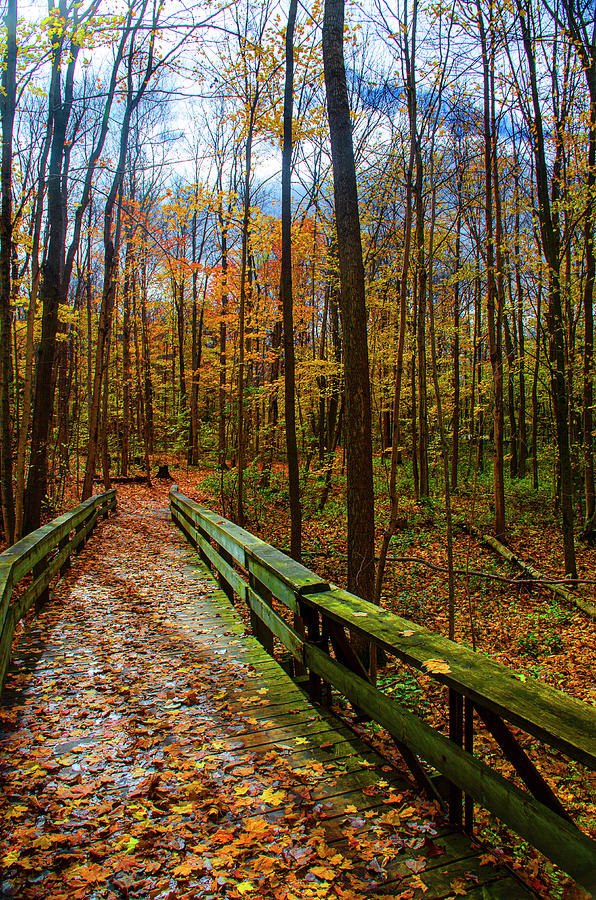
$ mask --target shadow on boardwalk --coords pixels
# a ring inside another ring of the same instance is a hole
[[[0,717],[0,853],[2,898],[142,898],[243,897],[306,898],[423,897],[532,897],[522,885],[472,847],[468,839],[442,824],[433,807],[420,801],[404,778],[330,713],[314,709],[280,669],[243,630],[240,620],[204,570],[189,565],[189,550],[169,521],[165,490],[141,488],[127,491],[116,517],[100,527],[30,631],[22,636],[8,677]]]

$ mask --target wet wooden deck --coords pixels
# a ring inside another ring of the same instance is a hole
[[[411,793],[412,787],[398,770],[360,738],[348,724],[328,710],[314,705],[305,693],[252,635],[247,634],[239,614],[203,564],[193,555],[187,573],[211,589],[197,592],[197,601],[177,611],[177,617],[214,652],[247,671],[242,691],[230,691],[229,700],[237,709],[249,710],[253,725],[236,733],[239,744],[253,752],[267,752],[272,749],[289,752],[296,768],[320,767],[321,777],[311,796],[319,805],[319,814],[330,846],[347,849],[346,824],[352,841],[383,821],[383,811],[404,841],[404,861],[394,860],[385,866],[380,884],[375,887],[375,894],[400,897],[410,888],[416,892],[410,896],[440,899],[464,895],[473,898],[514,898],[518,900],[537,896],[503,866],[486,863],[487,850],[474,844],[468,836],[448,825],[438,826],[432,821],[402,810],[403,830],[398,823],[400,810],[387,805],[387,797]],[[223,763],[227,751],[223,748],[220,755]]]
[[[420,797],[407,777],[357,735],[347,722],[313,702],[245,628],[242,617],[171,523],[158,498],[148,492],[142,508],[122,509],[92,540],[30,631],[23,632],[3,697],[3,732],[0,750],[0,897],[23,900],[40,897],[69,898],[176,896],[195,898],[213,896],[212,854],[224,845],[238,848],[224,880],[230,897],[243,896],[240,885],[254,898],[281,896],[278,889],[258,876],[259,860],[283,873],[292,897],[409,898],[528,898],[536,895],[467,836],[438,818],[434,806]],[[212,790],[222,803],[221,815],[212,822],[205,810],[205,794]],[[349,887],[340,888],[337,874],[345,863]],[[60,851],[58,868],[53,848],[57,840],[70,849]],[[271,831],[264,842],[257,836],[267,822]]]

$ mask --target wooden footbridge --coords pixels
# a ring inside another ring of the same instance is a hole
[[[251,668],[251,688],[235,691],[232,701],[238,710],[250,705],[250,724],[239,731],[243,746],[256,754],[283,747],[298,770],[323,764],[324,772],[312,794],[323,804],[322,820],[328,845],[348,854],[350,842],[341,826],[348,809],[354,817],[349,835],[352,842],[369,827],[369,816],[381,814],[399,831],[399,814],[386,805],[382,786],[393,796],[409,789],[408,780],[331,709],[332,701],[348,701],[362,719],[378,723],[391,735],[422,796],[444,807],[443,825],[437,830],[421,820],[409,831],[408,854],[385,863],[369,892],[351,896],[513,898],[536,896],[505,866],[486,864],[487,852],[471,840],[475,804],[483,807],[577,880],[590,893],[596,891],[596,843],[578,828],[519,742],[518,729],[592,772],[596,766],[596,710],[530,678],[523,681],[505,667],[321,580],[317,575],[238,526],[193,502],[173,487],[169,495],[171,518],[197,552],[200,576],[211,583],[191,607],[180,610],[200,639],[229,663]],[[41,605],[52,582],[68,566],[71,554],[80,551],[99,518],[116,508],[114,490],[93,499],[24,539],[0,556],[0,680],[6,670],[15,628],[33,604]],[[448,735],[439,732],[372,684],[352,647],[350,636],[356,634],[444,686],[448,711]],[[474,751],[474,723],[488,731],[526,789],[495,772]],[[268,698],[265,706],[251,704],[255,687]],[[189,891],[176,896],[203,896]]]

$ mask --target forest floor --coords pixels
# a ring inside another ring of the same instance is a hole
[[[510,582],[470,576],[456,578],[456,639],[472,647],[472,620],[477,650],[486,653],[523,676],[532,676],[590,704],[596,704],[596,622],[577,608],[564,605],[546,589],[515,583],[519,572],[476,539],[457,529],[454,534],[454,567],[509,578]],[[417,556],[443,570],[447,565],[445,513],[438,483],[435,495],[420,504],[415,500],[411,484],[402,470],[399,485],[401,527],[391,543],[382,599],[383,606],[429,629],[447,635],[447,573],[394,559]],[[529,478],[507,484],[508,548],[547,576],[562,577],[562,544],[558,520],[549,484],[534,492]],[[303,482],[303,563],[340,587],[346,584],[346,524],[345,481],[336,472],[329,498],[322,514],[317,509],[323,475],[314,471]],[[594,773],[514,729],[517,737],[581,828],[596,838],[596,780]],[[478,810],[479,835],[491,841],[514,867],[534,874],[532,885],[548,898],[575,897],[576,888],[563,873],[488,814]],[[263,486],[260,473],[255,470],[247,478],[246,528],[279,548],[288,552],[290,527],[284,469],[274,470],[269,485]],[[440,729],[446,730],[448,708],[443,688],[423,674],[392,659],[379,676],[379,686]],[[171,471],[181,490],[201,503],[233,518],[234,471],[222,476],[212,471],[194,470],[182,464]],[[484,533],[492,533],[490,471],[483,476],[463,478],[453,498],[454,521],[475,525]],[[578,576],[590,583],[581,586],[582,595],[591,603],[596,603],[596,547],[577,542]],[[523,787],[489,734],[477,726],[475,748],[487,762]],[[377,547],[389,512],[386,496],[387,470],[380,465],[375,475]],[[364,730],[387,756],[396,756],[391,740],[382,730],[370,725]]]

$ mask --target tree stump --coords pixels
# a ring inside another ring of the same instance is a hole
[[[159,465],[158,470],[156,477],[157,479],[168,480],[173,481],[173,478],[169,472],[169,468],[167,464],[163,465]]]

